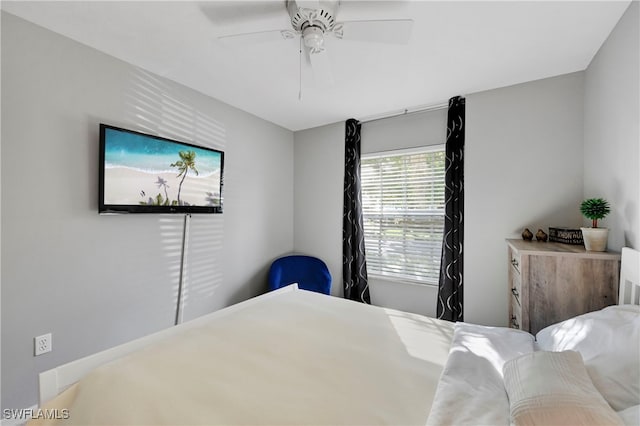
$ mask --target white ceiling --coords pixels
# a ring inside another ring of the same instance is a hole
[[[302,71],[302,99],[298,100],[299,82],[298,40],[285,40],[237,48],[219,42],[217,36],[236,33],[291,28],[283,1],[125,2],[104,1],[46,2],[2,2],[2,9],[128,62],[185,85],[262,118],[294,131],[340,121],[353,117],[361,119],[396,111],[444,103],[449,97],[505,86],[585,69],[628,6],[629,1],[439,1],[341,1],[337,21],[409,18],[415,20],[410,43],[404,46],[357,42],[327,38],[326,43],[335,81],[332,87],[316,87],[311,70],[304,60]]]

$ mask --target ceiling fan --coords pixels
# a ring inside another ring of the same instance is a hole
[[[324,38],[331,37],[340,40],[350,40],[368,42],[402,44],[408,44],[413,24],[413,19],[387,19],[379,20],[337,21],[336,18],[340,4],[340,0],[285,0],[284,7],[290,18],[291,28],[226,35],[218,36],[219,40],[227,43],[240,44],[253,44],[295,39],[300,38],[300,58],[303,51],[313,70],[316,83],[322,86],[327,86],[333,83],[332,73]]]

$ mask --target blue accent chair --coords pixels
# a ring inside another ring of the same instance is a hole
[[[297,282],[299,288],[320,293],[330,294],[332,278],[327,266],[322,260],[314,257],[302,255],[290,255],[275,260],[270,267],[268,278],[269,291],[274,290]]]

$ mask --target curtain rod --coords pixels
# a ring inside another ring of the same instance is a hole
[[[439,110],[448,108],[448,102],[445,103],[432,105],[428,106],[420,107],[410,110],[406,109],[399,111],[383,114],[385,115],[365,117],[363,120],[359,120],[361,124],[368,123],[380,120],[401,116],[424,112]]]

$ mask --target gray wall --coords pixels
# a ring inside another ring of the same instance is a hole
[[[598,224],[610,229],[608,244],[610,249],[619,250],[626,245],[640,250],[640,141],[639,126],[640,106],[639,67],[640,44],[639,40],[640,4],[634,0],[592,61],[585,73],[585,110],[584,197],[603,197],[611,203],[611,214]],[[592,226],[586,220],[585,226]]]
[[[294,247],[296,252],[315,256],[325,261],[332,276],[332,295],[342,296],[342,221],[343,201],[342,197],[344,160],[344,123],[338,123],[307,130],[295,132],[294,160]]]
[[[465,320],[489,325],[507,325],[506,238],[517,236],[525,226],[535,230],[552,226],[578,226],[581,222],[578,206],[582,196],[583,73],[575,73],[467,96],[465,224]],[[338,294],[341,281],[341,228],[344,127],[341,123],[295,133],[295,207],[294,244],[296,250],[318,255],[328,263],[334,276],[334,293]],[[362,139],[363,151],[415,146],[416,141],[422,141],[426,145],[444,142],[445,130],[438,134],[437,125],[444,126],[443,111],[383,120],[363,126]],[[437,292],[434,287],[372,279],[370,283],[373,304],[431,315],[435,314]],[[423,119],[422,127],[412,122]],[[371,150],[367,149],[368,140],[373,141]]]
[[[293,249],[293,133],[189,89],[149,73],[3,12],[2,17],[2,138],[1,180],[2,284],[2,408],[22,408],[37,403],[37,373],[60,364],[173,325],[183,217],[166,215],[99,216],[97,212],[98,167],[98,123],[103,122],[224,149],[225,153],[224,213],[220,215],[194,215],[191,221],[184,318],[188,320],[266,291],[266,272],[271,260]],[[33,336],[53,332],[53,352],[37,357],[33,357]]]
[[[535,233],[539,227],[547,232],[549,226],[577,226],[581,224],[579,204],[582,197],[583,113],[583,72],[561,76],[474,94],[467,96],[465,156],[465,320],[490,325],[507,325],[508,316],[507,269],[507,253],[504,238],[519,237],[525,226]]]

